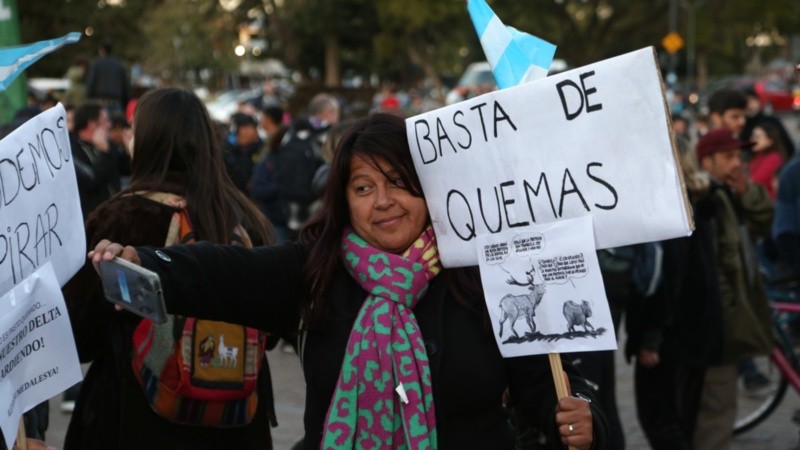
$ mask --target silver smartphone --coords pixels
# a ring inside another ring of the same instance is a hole
[[[168,320],[159,277],[156,273],[117,257],[110,261],[103,261],[99,262],[100,275],[106,299],[140,316],[151,320],[155,323],[161,324]]]

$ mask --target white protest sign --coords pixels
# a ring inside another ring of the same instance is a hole
[[[616,338],[594,246],[591,215],[578,218],[538,225],[526,230],[484,235],[477,237],[480,271],[484,294],[498,346],[504,357],[563,352],[606,350],[616,349]]]
[[[63,285],[78,271],[85,261],[86,246],[83,219],[67,129],[66,116],[64,107],[60,104],[31,119],[0,141],[0,294],[7,292],[12,286],[19,283],[47,261],[52,261],[59,284]]]
[[[81,380],[82,376],[79,361],[63,296],[51,263],[49,261],[0,298],[0,406],[0,425],[8,447],[12,447],[21,415],[36,405],[56,395]]]
[[[428,206],[444,266],[453,267],[478,264],[475,236],[530,229],[536,224],[592,215],[597,249],[690,235],[693,226],[674,149],[660,77],[652,47],[522,85],[490,93],[405,120],[410,148]]]

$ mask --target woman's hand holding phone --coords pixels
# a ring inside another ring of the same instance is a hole
[[[94,249],[88,252],[87,256],[91,260],[96,271],[99,273],[99,262],[104,260],[109,261],[116,257],[123,259],[137,265],[141,265],[141,261],[135,248],[131,246],[124,246],[118,243],[112,242],[106,239],[103,239],[96,245]]]
[[[162,322],[166,319],[166,314],[163,304],[163,299],[156,275],[143,277],[139,274],[139,281],[129,288],[138,289],[146,285],[150,285],[144,293],[136,292],[132,295],[140,300],[134,305],[131,298],[124,298],[123,291],[129,297],[127,282],[124,288],[119,283],[128,277],[133,278],[137,276],[133,273],[142,262],[133,246],[126,246],[103,239],[99,242],[92,251],[88,252],[88,256],[102,280],[107,299],[113,303],[116,311],[128,310],[158,323]],[[116,278],[110,274],[112,270],[117,272]],[[110,264],[117,264],[116,270],[111,268]],[[145,269],[140,269],[139,272],[150,272]],[[105,272],[101,269],[101,265],[105,266]],[[144,283],[145,277],[149,283]],[[129,264],[119,265],[123,263],[131,263]],[[123,275],[127,271],[127,276]]]

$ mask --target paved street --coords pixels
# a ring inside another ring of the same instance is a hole
[[[273,433],[276,450],[287,450],[302,434],[301,428],[302,412],[303,386],[299,363],[295,355],[286,355],[274,350],[269,356],[276,390],[276,408],[280,425]],[[800,408],[800,398],[795,392],[789,391],[779,409],[765,423],[737,439],[732,450],[797,450],[799,441],[798,437],[800,429],[791,422],[791,416],[795,409]],[[650,448],[643,435],[637,421],[632,390],[633,381],[632,368],[624,362],[621,352],[618,352],[617,364],[618,372],[618,398],[622,423],[625,429],[628,450],[646,450]]]
[[[274,445],[276,450],[288,450],[302,435],[302,422],[304,391],[304,383],[297,356],[285,354],[276,349],[268,354],[276,392],[276,412],[278,416],[279,427],[273,430]],[[793,412],[800,407],[800,398],[795,392],[790,390],[779,408],[768,421],[736,440],[733,450],[797,450],[799,441],[798,437],[800,429],[790,421]],[[632,392],[632,369],[624,361],[618,351],[618,380],[617,385],[621,419],[624,427],[629,450],[647,450],[649,447],[638,425]],[[58,398],[51,401],[51,428],[48,434],[48,444],[61,448],[69,416],[60,414]]]

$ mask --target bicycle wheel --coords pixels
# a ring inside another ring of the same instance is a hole
[[[788,384],[786,379],[770,357],[766,356],[752,358],[760,373],[769,380],[768,386],[756,393],[749,391],[740,383],[737,405],[737,414],[733,434],[737,435],[748,431],[755,427],[763,421],[778,407],[786,392]]]

